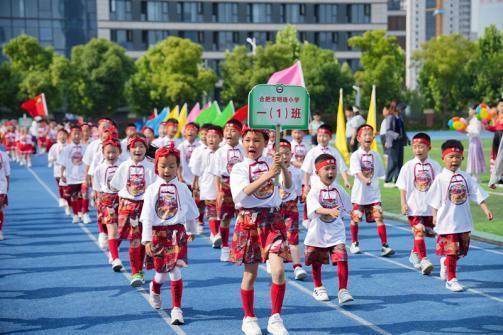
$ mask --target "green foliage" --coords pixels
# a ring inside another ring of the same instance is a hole
[[[150,114],[154,107],[161,108],[165,106],[181,105],[186,102],[192,104],[211,92],[216,82],[216,76],[213,71],[202,67],[202,47],[189,40],[176,37],[170,37],[152,47],[141,57],[136,62],[136,72],[129,80],[126,87],[126,93],[129,104],[134,112],[145,115]]]
[[[252,57],[248,55],[246,46],[238,46],[231,52],[226,52],[224,61],[221,65],[221,70],[223,78],[223,89],[221,93],[221,97],[223,101],[234,101],[237,106],[241,106],[247,103],[248,92],[251,90],[253,84],[250,79],[253,75],[253,62]]]

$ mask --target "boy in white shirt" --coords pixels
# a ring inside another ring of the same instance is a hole
[[[458,259],[467,255],[470,241],[470,233],[473,229],[473,224],[469,200],[476,202],[484,212],[488,220],[493,220],[493,215],[485,201],[489,195],[465,172],[460,170],[460,166],[463,159],[463,145],[458,140],[448,140],[442,144],[442,159],[444,163],[444,168],[434,181],[429,190],[426,197],[428,205],[432,207],[435,230],[438,235],[436,249],[437,255],[441,256],[440,263],[441,268],[440,275],[441,279],[446,280],[446,288],[454,292],[459,292],[464,290],[463,286],[459,284],[456,274],[456,267]]]
[[[292,130],[292,139],[291,144],[292,150],[292,165],[297,168],[301,168],[305,157],[307,153],[310,149],[310,145],[304,141],[305,131],[303,130]]]
[[[223,132],[225,142],[214,154],[210,164],[210,173],[214,176],[216,186],[218,191],[216,204],[217,208],[217,214],[220,224],[220,232],[222,243],[220,260],[226,263],[229,259],[230,250],[229,245],[229,231],[230,221],[235,217],[235,206],[232,197],[229,181],[229,176],[234,165],[242,161],[244,156],[244,152],[242,147],[239,143],[241,136],[242,125],[240,121],[232,119],[225,124]]]
[[[120,239],[128,239],[130,242],[129,254],[132,273],[131,286],[138,287],[145,283],[144,279],[143,266],[145,255],[145,247],[141,244],[142,228],[142,224],[140,220],[140,216],[143,204],[143,199],[146,188],[155,180],[154,165],[146,159],[145,155],[147,150],[147,140],[143,134],[137,133],[129,137],[128,148],[131,157],[126,161],[120,164],[111,181],[110,184],[112,190],[118,192],[119,197],[118,222],[119,235]]]
[[[429,158],[428,154],[431,149],[431,141],[429,135],[422,133],[417,133],[412,140],[412,148],[415,158],[405,163],[401,169],[397,181],[396,186],[400,189],[402,214],[408,216],[408,221],[411,226],[413,235],[413,247],[409,259],[414,267],[421,270],[422,274],[429,275],[433,269],[433,264],[427,259],[424,237],[434,237],[433,226],[433,220],[431,208],[427,204],[427,199],[426,195],[434,179],[441,171],[440,165],[435,161]]]
[[[192,234],[196,233],[196,221],[199,213],[188,186],[176,178],[180,164],[180,152],[173,147],[169,148],[161,148],[156,151],[154,165],[157,178],[146,190],[143,206],[140,219],[144,226],[142,234],[142,244],[146,247],[147,256],[146,265],[148,269],[155,269],[155,274],[150,286],[150,303],[155,309],[160,309],[162,305],[161,296],[161,287],[169,275],[171,283],[172,302],[171,324],[178,325],[184,324],[183,314],[181,308],[183,281],[180,268],[187,267],[187,241],[192,240]]]
[[[177,148],[180,152],[180,161],[182,181],[187,184],[190,188],[192,185],[194,177],[189,167],[190,159],[194,151],[200,144],[196,140],[197,135],[199,131],[199,127],[195,122],[191,122],[184,126],[183,132],[184,140],[179,144]]]
[[[5,152],[0,150],[0,240],[4,239],[3,233],[4,215],[3,209],[8,206],[8,198],[7,194],[9,190],[10,178],[11,169],[10,168],[10,162],[9,155]]]
[[[60,129],[57,133],[57,142],[50,147],[48,154],[48,163],[49,167],[53,166],[53,174],[55,179],[58,186],[59,196],[59,207],[65,207],[69,210],[68,204],[64,197],[64,187],[60,185],[61,166],[57,164],[58,159],[63,150],[67,144],[67,138],[68,134],[65,129]]]
[[[314,286],[313,297],[320,301],[328,301],[329,297],[326,289],[322,283],[322,264],[329,264],[330,260],[338,269],[339,288],[338,295],[339,303],[342,304],[354,300],[347,289],[348,275],[348,258],[345,243],[345,225],[341,217],[343,213],[349,214],[351,210],[350,198],[343,188],[336,181],[337,169],[336,160],[331,154],[322,154],[315,160],[316,172],[320,179],[320,183],[314,184],[306,198],[309,219],[308,230],[305,239],[305,261],[307,266],[312,265],[312,270]]]
[[[359,149],[352,153],[350,160],[350,173],[355,177],[351,195],[351,201],[353,205],[350,228],[352,239],[352,243],[350,249],[351,253],[356,254],[361,253],[358,237],[358,225],[362,220],[364,214],[366,217],[366,221],[370,223],[376,222],[378,234],[381,240],[381,256],[386,257],[390,256],[394,254],[394,250],[389,247],[387,240],[386,227],[383,221],[383,211],[381,205],[381,198],[379,184],[379,178],[385,174],[384,167],[379,154],[370,148],[375,136],[373,127],[365,123],[357,129],[357,139],[360,144]]]
[[[179,123],[177,119],[171,118],[164,123],[159,126],[159,138],[153,141],[152,145],[158,148],[164,147],[168,147],[172,144],[175,148],[179,144],[179,140],[175,138],[178,130]],[[165,127],[165,135],[163,135],[164,131],[161,131],[161,126]]]
[[[167,133],[167,123],[165,122],[161,122],[158,127],[158,137],[151,142],[152,145],[158,148],[163,147],[167,144],[167,137],[166,139]]]

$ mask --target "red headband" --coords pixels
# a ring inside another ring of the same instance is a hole
[[[320,162],[315,165],[316,172],[322,169],[324,167],[328,165],[333,165],[337,166],[336,160],[331,158]]]
[[[429,147],[431,147],[431,142],[424,138],[415,138],[417,139],[413,139],[412,143],[414,144],[416,143],[420,143],[425,145]]]
[[[372,130],[372,132],[374,131],[373,127],[370,126],[370,125],[366,125],[362,127],[358,130],[357,136],[360,136],[360,133],[365,130],[368,129]]]
[[[447,155],[454,152],[463,154],[463,150],[459,148],[455,147],[449,147],[451,148],[447,148],[443,151],[442,152],[442,159]]]
[[[177,126],[178,128],[178,123],[172,122],[174,121],[170,121],[165,123],[166,125],[166,126],[170,127],[168,126]]]
[[[324,128],[319,128],[317,131],[318,134],[326,134],[330,136],[332,136],[332,134],[333,134],[331,130]]]
[[[117,148],[121,149],[121,146],[119,141],[117,140],[119,139],[109,137],[108,139],[103,142],[102,146],[103,152],[107,145],[111,145]]]
[[[138,135],[139,134],[134,134],[128,139],[127,143],[128,149],[133,148],[137,145],[135,144],[139,142],[145,145],[145,147],[149,147],[148,146],[146,138],[143,137]]]
[[[151,128],[146,126],[142,128],[141,133],[143,133],[143,134],[148,130],[150,130],[153,134],[154,132],[155,131]]]
[[[261,129],[253,129],[246,126],[241,131],[241,133],[243,137],[249,132],[254,132],[263,134],[265,139],[268,140],[269,138],[269,134],[267,130]]]
[[[228,122],[230,123],[226,123],[225,126],[225,127],[229,126],[234,128],[236,131],[240,132],[242,131],[242,127],[238,127],[240,126],[232,122]]]
[[[280,141],[279,144],[280,147],[284,147],[290,149],[291,151],[291,144],[288,142]],[[277,145],[274,145],[274,149],[276,146]]]
[[[180,159],[180,151],[176,149],[173,143],[168,147],[158,148],[155,154],[154,166],[155,174],[159,175],[158,174],[158,162],[160,158],[167,157],[170,155],[174,155],[177,159],[178,162]]]
[[[191,123],[192,124],[187,124],[185,127],[185,129],[193,128],[197,130],[198,129],[196,125]]]
[[[220,136],[221,137],[223,137],[223,133],[219,130],[215,129],[210,129],[207,131],[207,135],[212,134],[216,134]]]
[[[109,133],[109,137],[110,136],[113,138],[118,138],[118,131],[115,127],[111,127],[106,129],[102,132],[105,133]]]

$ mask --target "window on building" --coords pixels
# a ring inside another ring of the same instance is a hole
[[[111,41],[112,41],[120,45],[126,49],[131,50],[133,47],[133,34],[132,30],[117,30],[113,29],[112,31],[111,29]]]
[[[371,13],[371,9],[370,4],[348,4],[346,8],[346,12],[347,20],[348,23],[356,23],[361,24],[370,23]]]
[[[319,23],[329,24],[333,24],[337,23],[337,19],[338,5],[336,4],[321,4],[315,6],[315,12],[316,22]]]
[[[281,22],[284,23],[304,23],[305,19],[305,4],[282,4],[280,8],[280,12]]]
[[[401,4],[402,0],[388,0],[388,10],[401,10]]]
[[[112,20],[132,20],[132,1],[130,0],[110,0],[110,16]]]
[[[221,51],[232,50],[238,43],[239,45],[239,33],[237,32],[224,31],[220,31],[218,32],[214,32],[213,44],[213,50],[216,51]]]
[[[389,16],[388,19],[388,30],[391,31],[405,31],[406,29],[406,16]]]
[[[51,18],[52,13],[51,4],[51,0],[38,0],[38,17],[43,18]],[[34,3],[37,1],[36,0],[32,2]],[[27,0],[25,0],[26,3]]]
[[[177,2],[177,13],[179,18],[181,22],[203,22],[203,3],[199,2]]]
[[[168,13],[169,7],[167,1],[141,1],[141,21],[168,21],[169,19]]]
[[[251,4],[248,4],[247,9],[247,18],[248,22],[253,23],[270,23],[272,18],[272,5],[263,3],[255,3]]]
[[[213,22],[224,23],[238,23],[238,3],[213,3],[213,9],[212,7],[213,15]]]
[[[255,38],[257,46],[258,45],[265,45],[268,41],[273,42],[274,40],[274,33],[272,32],[249,32],[247,36],[247,37],[251,38]]]

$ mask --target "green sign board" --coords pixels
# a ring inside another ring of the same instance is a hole
[[[258,84],[250,92],[248,98],[248,124],[250,128],[259,129],[275,129],[279,126],[283,129],[308,129],[310,100],[309,95],[305,87],[299,86],[278,84],[274,85]]]

